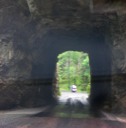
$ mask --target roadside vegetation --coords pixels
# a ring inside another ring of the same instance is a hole
[[[90,93],[90,72],[89,57],[87,53],[80,52],[76,51],[67,51],[58,55],[57,70],[58,84],[60,91],[70,91],[70,86],[72,85],[76,85],[77,87],[77,91],[80,92],[86,92]]]

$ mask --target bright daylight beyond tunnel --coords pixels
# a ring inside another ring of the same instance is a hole
[[[57,70],[57,85],[59,89],[59,95],[61,95],[61,92],[73,92],[78,93],[85,92],[89,94],[90,94],[90,83],[91,85],[90,76],[90,72],[89,57],[87,53],[75,51],[67,51],[58,55]],[[77,89],[72,89],[72,88],[76,88]],[[73,86],[74,85],[76,86]]]

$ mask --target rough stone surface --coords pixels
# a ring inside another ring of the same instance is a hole
[[[114,25],[113,23],[112,31],[113,45],[112,50],[113,54],[113,58],[112,69],[113,73],[112,84],[113,96],[115,97],[116,101],[114,104],[114,108],[117,107],[122,106],[123,111],[125,108],[125,94],[126,96],[125,88],[126,82],[125,78],[126,68],[126,54],[125,50],[126,46],[125,40],[126,42],[126,31],[125,29],[126,25],[125,23],[126,15],[119,15],[121,16],[117,16],[116,24]],[[119,108],[118,110],[120,111]],[[117,102],[117,106],[116,104]]]
[[[103,34],[105,39],[104,40],[107,47],[109,47],[111,54],[110,53],[112,72],[111,70],[112,79],[111,83],[112,87],[112,103],[113,109],[118,109],[122,104],[122,108],[119,109],[123,111],[126,106],[125,100],[126,100],[125,86],[126,82],[125,78],[126,68],[126,51],[125,53],[126,45],[126,23],[125,25],[126,17],[124,9],[122,12],[114,8],[114,10],[102,10],[99,14],[94,3],[94,7],[93,14],[91,10],[91,3],[85,0],[85,3],[81,0],[59,0],[61,1],[55,0],[51,1],[51,0],[42,1],[38,0],[34,1],[26,0],[28,1],[23,0],[13,1],[8,0],[6,1],[1,1],[0,4],[1,7],[0,12],[0,108],[6,108],[5,106],[13,107],[18,105],[31,106],[38,106],[46,103],[47,101],[51,102],[53,95],[53,89],[56,88],[49,85],[53,85],[55,69],[55,62],[57,61],[55,57],[59,52],[55,47],[56,43],[51,41],[47,37],[52,35],[54,30],[58,32],[63,33],[73,30],[79,32],[77,31],[85,30],[78,36],[81,37],[84,35],[90,35],[96,31]],[[56,50],[55,54],[53,54],[52,50]],[[50,58],[49,56],[48,50],[50,50]],[[94,35],[99,38],[98,34]],[[104,85],[108,84],[105,81]],[[80,47],[76,45],[73,48],[76,47]],[[73,34],[76,35],[76,32]],[[81,42],[79,45],[81,46]],[[50,66],[46,67],[50,64]]]

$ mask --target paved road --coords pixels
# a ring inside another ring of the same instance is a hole
[[[86,99],[90,96],[86,93],[82,93],[74,92],[61,92],[61,96],[59,96],[59,101],[60,103],[64,103],[68,101],[69,100],[71,100],[73,102],[80,101],[81,103],[86,105],[87,103],[88,105],[88,100]]]
[[[78,118],[80,118],[89,117],[90,115],[89,110],[88,95],[87,93],[81,93],[75,92],[77,93],[73,92],[75,93],[71,92],[61,92],[61,96],[58,97],[59,104],[58,105],[54,110],[55,111],[55,115],[58,115],[60,117]]]
[[[85,107],[88,106],[87,96],[86,94],[72,93],[63,92],[62,96],[60,97],[59,98],[59,103],[58,105],[54,107],[48,106],[40,108],[19,109],[15,110],[5,111],[0,111],[0,128],[126,128],[126,118],[118,117],[114,115],[103,112],[104,117],[98,118],[90,116],[86,116],[90,113],[85,114],[86,111]],[[69,98],[71,102],[69,102]],[[74,101],[75,101],[77,102],[73,102]],[[84,108],[84,112],[83,110]]]
[[[50,116],[38,116],[33,114],[40,112],[38,111],[44,111],[44,110],[39,108],[37,109],[30,109],[16,110],[9,112],[2,112],[0,115],[0,128],[126,128],[126,119],[122,118],[118,118],[114,116],[107,114],[106,118],[96,118],[92,117],[88,118],[62,118]]]

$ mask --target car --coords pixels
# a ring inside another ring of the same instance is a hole
[[[76,85],[72,85],[71,88],[71,92],[77,92],[77,86]]]

